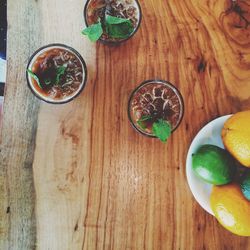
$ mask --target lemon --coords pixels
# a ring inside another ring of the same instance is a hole
[[[230,184],[222,186],[214,186],[211,193],[210,202],[212,210],[219,223],[228,230],[237,235],[244,236],[250,236],[250,202],[245,199],[242,193],[240,188],[237,184],[233,183],[234,184]]]
[[[243,165],[247,167],[250,167],[250,110],[247,111],[239,112],[232,116],[226,121],[222,130],[222,139],[226,149]]]
[[[232,157],[227,151],[221,148],[214,145],[206,144],[200,147],[192,156],[192,168],[196,175],[205,181],[212,184],[217,185],[221,185],[226,184],[232,181],[236,171],[234,159]]]

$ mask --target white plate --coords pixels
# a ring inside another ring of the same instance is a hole
[[[227,115],[218,118],[210,122],[201,129],[198,133],[193,140],[191,144],[187,155],[186,166],[186,174],[188,183],[192,193],[196,200],[200,205],[205,210],[212,215],[214,215],[211,209],[210,204],[210,196],[212,188],[212,185],[206,183],[197,177],[192,170],[192,154],[196,152],[199,147],[204,144],[210,144],[218,146],[224,148],[221,137],[221,131],[223,127],[225,122],[231,115]]]

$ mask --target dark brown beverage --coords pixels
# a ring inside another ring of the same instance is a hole
[[[27,69],[28,71],[27,76],[28,82],[33,92],[39,97],[44,100],[49,102],[56,103],[66,102],[70,100],[78,94],[84,86],[86,78],[86,66],[83,60],[77,52],[68,47],[54,45],[43,48],[39,51],[32,57]],[[36,77],[31,76],[33,72]],[[37,77],[39,80],[38,82]]]
[[[86,24],[88,26],[96,23],[100,20],[102,24],[104,32],[99,40],[106,42],[115,42],[113,43],[124,41],[131,37],[137,30],[139,26],[141,19],[141,12],[139,4],[136,0],[89,0],[86,5],[84,12]],[[105,16],[108,15],[115,17],[129,19],[133,26],[133,32],[126,38],[116,38],[110,37],[105,28]]]
[[[144,134],[154,137],[152,130],[152,126],[157,120],[161,119],[165,121],[170,124],[172,132],[174,131],[180,123],[183,115],[183,103],[181,95],[177,89],[171,84],[167,82],[160,80],[151,80],[145,82],[136,89],[132,94],[129,101],[129,117],[132,124],[138,131]]]

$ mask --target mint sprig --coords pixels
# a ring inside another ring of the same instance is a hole
[[[106,24],[111,24],[109,25],[115,24],[119,24],[128,22],[132,22],[130,20],[125,18],[121,18],[109,15],[106,14],[105,18]]]
[[[47,85],[53,84],[58,85],[60,82],[60,78],[64,75],[67,68],[68,67],[62,66],[60,66],[56,68],[56,77],[53,79],[48,78],[44,80],[44,84]],[[40,88],[43,89],[43,88],[40,81],[39,77],[33,72],[29,69],[27,69],[28,74],[35,80]]]
[[[98,23],[90,25],[89,27],[85,28],[82,32],[83,35],[87,35],[89,39],[93,42],[97,41],[102,35],[103,33],[102,25],[100,21]]]
[[[133,31],[134,29],[132,23],[129,19],[120,18],[108,15],[106,15],[105,20],[106,31],[108,35],[112,38],[124,39],[128,38]]]
[[[61,66],[57,68],[56,69],[56,76],[55,83],[56,85],[59,84],[60,80],[61,77],[65,74],[66,68],[65,66]]]
[[[103,27],[100,20],[95,24],[93,24],[82,30],[82,35],[87,35],[89,39],[93,42],[94,42],[100,39],[100,38],[104,32],[103,28],[104,26],[106,32],[110,38],[112,38],[125,39],[129,37],[134,30],[131,20],[124,18],[119,18],[114,16],[106,15],[103,22]]]
[[[42,87],[39,79],[38,76],[29,69],[27,69],[28,74],[37,82],[38,86],[42,89]]]
[[[137,121],[138,124],[142,129],[146,129],[146,125],[145,122],[152,119],[152,116],[148,115],[144,115]]]
[[[153,130],[154,135],[158,138],[163,142],[166,142],[169,137],[170,137],[171,133],[171,125],[167,122],[162,119],[159,119],[159,120],[153,123],[152,132]]]
[[[143,115],[137,122],[137,123],[142,129],[146,129],[147,127],[146,122],[147,122],[151,120],[152,124],[153,122],[152,129],[153,134],[163,142],[166,142],[170,135],[171,135],[171,131],[172,131],[170,123],[162,119],[158,119],[157,121],[154,121],[154,118],[150,115]]]

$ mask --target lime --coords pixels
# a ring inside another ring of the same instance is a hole
[[[212,145],[207,144],[200,147],[195,154],[192,155],[192,168],[196,175],[201,178],[205,181],[212,184],[217,185],[223,185],[228,183],[232,181],[235,173],[236,168],[235,166],[235,162],[231,155],[225,150],[219,147]]]
[[[249,172],[245,175],[247,176],[244,176],[243,180],[240,185],[241,186],[241,190],[246,199],[250,201],[250,172]]]

